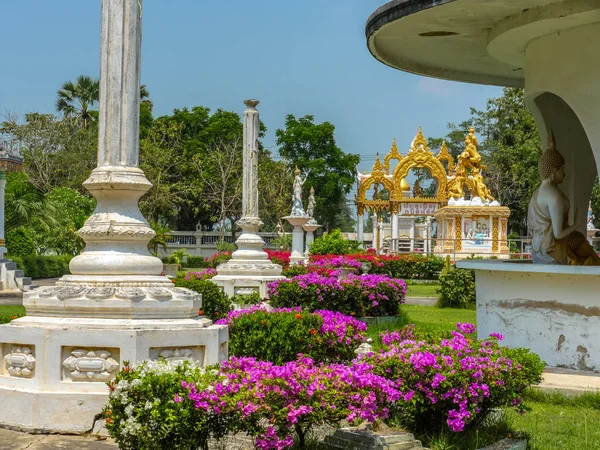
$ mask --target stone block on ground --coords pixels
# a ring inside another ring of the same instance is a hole
[[[376,432],[369,429],[347,428],[342,428],[337,430],[333,435],[326,437],[324,441],[325,445],[332,449],[365,450],[402,450],[423,449],[421,442],[415,439],[413,434],[398,430],[390,429],[386,429]]]
[[[484,448],[478,449],[481,450],[527,450],[527,440],[523,439],[510,439],[506,438],[490,446]]]

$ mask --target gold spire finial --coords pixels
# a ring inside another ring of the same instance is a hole
[[[299,168],[298,169],[297,165],[294,171],[294,173],[296,176],[300,175],[301,172]]]
[[[426,138],[424,137],[421,126],[419,126],[417,133],[414,139],[413,140],[410,151],[417,150],[421,150],[429,151],[429,149]]]

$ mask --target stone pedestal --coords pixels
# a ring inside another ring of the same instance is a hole
[[[521,261],[517,262],[485,260],[466,260],[457,262],[458,267],[475,270],[478,338],[483,339],[493,332],[501,333],[505,338],[502,344],[512,348],[525,347],[538,354],[550,366],[600,372],[600,303],[595,294],[600,284],[600,267],[584,266],[533,264]]]
[[[415,439],[413,434],[406,432],[388,429],[381,432],[374,432],[368,429],[346,428],[337,429],[333,435],[327,436],[324,441],[328,448],[344,450],[350,449],[357,450],[404,450],[423,449],[421,442]]]
[[[305,258],[309,258],[309,250],[310,244],[314,243],[314,233],[317,229],[321,227],[312,217],[302,228],[306,232],[305,247]]]
[[[145,359],[173,358],[175,352],[203,364],[214,364],[227,358],[227,326],[214,326],[210,320],[197,316],[202,303],[200,295],[187,289],[174,287],[168,276],[161,276],[162,262],[148,253],[147,244],[154,233],[139,211],[138,199],[152,186],[138,167],[141,33],[142,0],[102,0],[102,14],[98,165],[84,185],[97,200],[97,208],[78,233],[86,243],[85,251],[70,262],[71,275],[62,277],[56,285],[27,292],[22,296],[27,316],[0,327],[0,399],[0,425],[41,432],[80,433],[90,430],[108,397],[107,381],[112,380],[125,361],[135,363]]]
[[[269,261],[267,253],[263,249],[265,243],[258,233],[263,224],[258,215],[258,153],[259,115],[257,110],[258,100],[245,100],[247,108],[244,113],[243,166],[243,186],[242,217],[236,224],[243,230],[236,242],[238,248],[232,255],[232,259],[225,263],[218,266],[217,270],[218,274],[211,280],[221,287],[227,295],[231,296],[241,293],[245,295],[253,291],[258,292],[262,299],[266,297],[267,283],[283,278],[281,275],[282,267]]]
[[[292,239],[292,250],[290,258],[290,264],[293,265],[297,264],[305,259],[304,254],[304,231],[302,227],[312,218],[308,216],[295,216],[291,215],[283,218],[289,222],[293,226]]]

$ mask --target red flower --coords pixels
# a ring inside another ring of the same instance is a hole
[[[302,315],[300,314],[295,314],[295,317],[300,320],[302,319]]]
[[[198,311],[198,315],[201,316],[203,315],[203,310],[199,309]]]
[[[317,332],[317,330],[313,328],[313,329],[310,330],[310,334],[313,335],[315,335]]]

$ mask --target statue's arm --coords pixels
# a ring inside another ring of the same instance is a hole
[[[574,224],[563,229],[564,215],[565,213],[561,196],[553,193],[552,198],[552,202],[548,204],[550,215],[552,222],[552,228],[555,239],[564,239],[577,229],[579,225],[577,217],[575,220]]]

